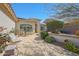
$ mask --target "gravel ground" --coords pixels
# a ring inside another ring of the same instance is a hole
[[[76,54],[69,51],[60,46],[53,44],[46,43],[45,41],[41,39],[39,35],[35,34],[31,35],[29,35],[25,37],[18,37],[19,40],[21,40],[21,42],[19,42],[16,44],[17,48],[15,53],[17,53],[17,56],[78,56]]]

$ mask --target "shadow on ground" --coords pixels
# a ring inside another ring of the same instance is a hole
[[[57,41],[52,42],[54,43],[49,43],[47,44],[52,44],[58,46],[59,46],[65,49],[64,45],[65,44]],[[39,34],[38,37],[37,37],[33,40],[39,41],[37,42],[43,41],[43,43],[48,43],[43,40],[45,39],[40,38]]]

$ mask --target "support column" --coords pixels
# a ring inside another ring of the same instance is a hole
[[[40,31],[40,22],[38,20],[37,27],[37,33],[41,32]]]

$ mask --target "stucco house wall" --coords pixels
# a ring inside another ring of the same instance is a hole
[[[16,22],[12,21],[12,19],[8,17],[5,13],[0,10],[0,26],[8,29],[6,29],[6,32],[10,32],[8,31],[13,30],[11,29],[15,27],[15,23]]]
[[[76,30],[79,30],[79,25],[73,24],[70,26],[64,27],[63,30],[65,30],[69,32],[71,34],[75,34]]]
[[[40,21],[30,20],[32,19],[28,20],[30,19],[27,20],[19,19],[17,23],[16,21],[16,26],[15,27],[17,36],[18,35],[20,35],[22,31],[21,32],[20,25],[23,24],[28,24],[32,25],[32,29],[34,29],[30,32],[26,32],[27,34],[31,34],[36,33],[37,30],[37,33],[40,32]],[[36,25],[37,25],[37,26],[36,27]]]
[[[9,32],[14,28],[15,28],[15,22],[17,21],[16,18],[16,17],[12,9],[10,4],[6,3],[0,3],[0,27],[6,28],[6,30],[0,32],[6,32],[4,33]]]
[[[69,23],[65,23],[63,29],[63,31],[68,33],[71,34],[75,34],[75,32],[79,30],[79,19],[76,20],[74,19],[75,20]]]

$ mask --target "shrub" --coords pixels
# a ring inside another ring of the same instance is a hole
[[[58,34],[59,30],[63,28],[64,22],[56,20],[51,20],[50,18],[51,21],[46,22],[47,30],[49,32],[55,33]]]
[[[2,53],[5,45],[6,41],[4,37],[0,37],[0,53]]]
[[[48,32],[43,31],[42,33],[41,31],[41,38],[44,39],[48,36],[49,36]]]
[[[7,45],[6,42],[10,42],[10,36],[9,38],[8,34],[0,34],[0,53],[2,53],[6,45]]]
[[[68,50],[73,52],[79,54],[79,50],[73,43],[68,41],[69,40],[65,40],[65,48],[68,49]]]
[[[51,43],[53,42],[53,38],[49,36],[48,35],[45,39],[46,42]]]
[[[0,45],[0,53],[2,53],[5,48],[5,45]]]
[[[3,51],[3,49],[1,45],[0,47],[0,53],[4,52]]]
[[[74,44],[69,42],[70,43],[66,43],[65,46],[68,50],[73,51],[75,50],[75,45]]]

